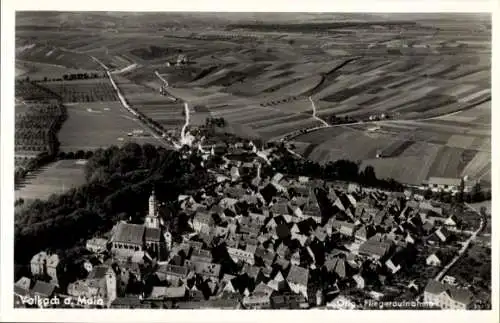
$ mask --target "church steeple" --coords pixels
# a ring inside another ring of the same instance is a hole
[[[157,204],[157,202],[154,189],[153,189],[152,193],[149,199],[149,210],[145,220],[145,223],[146,227],[155,228],[159,228],[160,226],[158,215]]]
[[[148,215],[154,217],[158,216],[157,215],[157,203],[154,188],[149,199],[149,210]]]

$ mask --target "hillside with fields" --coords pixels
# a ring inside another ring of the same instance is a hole
[[[488,186],[491,180],[491,20],[480,15],[442,15],[437,19],[424,15],[378,15],[340,14],[262,15],[257,23],[254,16],[246,14],[230,14],[217,18],[207,13],[188,17],[179,12],[168,19],[157,13],[119,14],[91,13],[84,19],[76,13],[48,13],[44,15],[20,13],[17,20],[16,43],[17,111],[23,113],[33,101],[56,97],[69,115],[60,128],[58,144],[63,151],[90,150],[123,144],[130,141],[169,146],[168,136],[178,134],[185,121],[183,102],[193,107],[190,127],[202,126],[208,117],[225,119],[226,131],[245,137],[258,138],[265,142],[287,141],[295,147],[295,152],[303,157],[322,164],[342,159],[354,161],[362,168],[373,166],[379,178],[392,178],[404,184],[419,185],[429,177],[462,178],[481,181]],[[47,21],[45,28],[36,28],[37,21]],[[44,144],[40,136],[32,144]],[[28,136],[24,129],[18,136]]]

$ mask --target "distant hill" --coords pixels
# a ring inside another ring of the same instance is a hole
[[[16,13],[16,27],[21,29],[39,26],[46,28],[55,27],[78,28],[135,28],[188,27],[193,28],[211,26],[222,26],[232,24],[281,24],[322,23],[353,22],[351,21],[365,22],[405,20],[410,21],[429,21],[437,23],[445,21],[458,21],[491,22],[491,16],[487,14],[438,13],[433,16],[429,14],[405,14],[393,13],[387,14],[379,13],[375,14],[359,13],[271,13],[233,12],[229,13],[213,12],[68,12],[46,11],[42,12],[22,11]]]

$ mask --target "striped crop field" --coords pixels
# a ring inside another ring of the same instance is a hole
[[[481,119],[481,110],[486,116],[488,111],[484,106],[476,107],[477,113],[468,110],[447,116],[428,120],[415,121],[395,120],[364,124],[337,126],[321,129],[299,136],[293,140],[303,143],[301,149],[310,159],[323,163],[330,161],[341,159],[359,160],[361,167],[373,166],[377,175],[382,178],[393,178],[401,182],[417,185],[429,177],[441,177],[456,178],[467,176],[472,179],[482,179],[488,176],[491,166],[491,137],[489,127],[479,123],[470,122],[473,115],[478,115]],[[309,146],[304,148],[304,143]],[[380,158],[375,157],[380,153]]]
[[[343,158],[358,161],[363,168],[371,164],[379,177],[391,177],[404,183],[419,184],[430,176],[447,177],[470,176],[473,180],[488,177],[491,169],[491,32],[489,24],[478,18],[465,17],[457,24],[455,20],[412,18],[404,17],[409,23],[390,25],[353,24],[298,31],[286,24],[267,30],[265,22],[257,27],[233,25],[222,28],[203,23],[197,27],[165,27],[166,19],[155,17],[142,29],[127,21],[126,27],[116,30],[116,17],[108,24],[101,15],[90,23],[93,28],[75,28],[40,30],[20,30],[16,35],[16,63],[24,81],[28,77],[45,78],[68,71],[87,70],[103,73],[102,67],[91,57],[96,58],[112,70],[114,79],[131,106],[167,128],[178,128],[183,124],[182,103],[187,101],[192,109],[192,123],[201,125],[207,117],[224,117],[228,131],[260,137],[265,140],[289,139],[297,142],[297,150],[307,158],[323,163]],[[74,124],[76,118],[88,123],[94,119],[96,126],[84,125],[88,131],[98,133],[98,127],[104,127],[103,139],[93,138],[98,146],[114,142],[137,121],[121,116],[116,97],[102,79],[82,82],[41,81],[39,85],[61,95],[64,102],[79,102],[69,106],[73,134],[65,128],[62,132],[76,142],[75,134],[82,137],[82,124]],[[163,96],[158,92],[163,83],[162,78],[168,82],[168,96]],[[90,146],[90,143],[73,144],[66,142],[62,146]],[[177,65],[177,58],[186,54],[187,61]],[[119,121],[108,127],[112,117]],[[111,110],[103,110],[107,103]]]
[[[100,66],[93,60],[88,55],[72,52],[55,47],[39,45],[38,44],[21,51],[16,52],[16,59],[26,61],[56,65],[74,69],[97,70],[101,70]]]
[[[106,77],[101,79],[93,79],[83,80],[47,82],[40,83],[41,86],[60,96],[63,102],[91,102],[114,101],[119,100],[110,82]]]

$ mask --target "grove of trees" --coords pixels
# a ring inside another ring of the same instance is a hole
[[[355,182],[368,187],[374,187],[394,191],[402,191],[404,186],[392,179],[381,179],[377,178],[373,167],[368,165],[365,169],[360,169],[358,164],[352,161],[344,160],[339,160],[322,165],[313,161],[304,159],[299,159],[289,154],[284,154],[283,158],[272,160],[272,168],[279,172],[286,174],[301,176],[306,176],[325,180],[334,181],[332,180]]]

